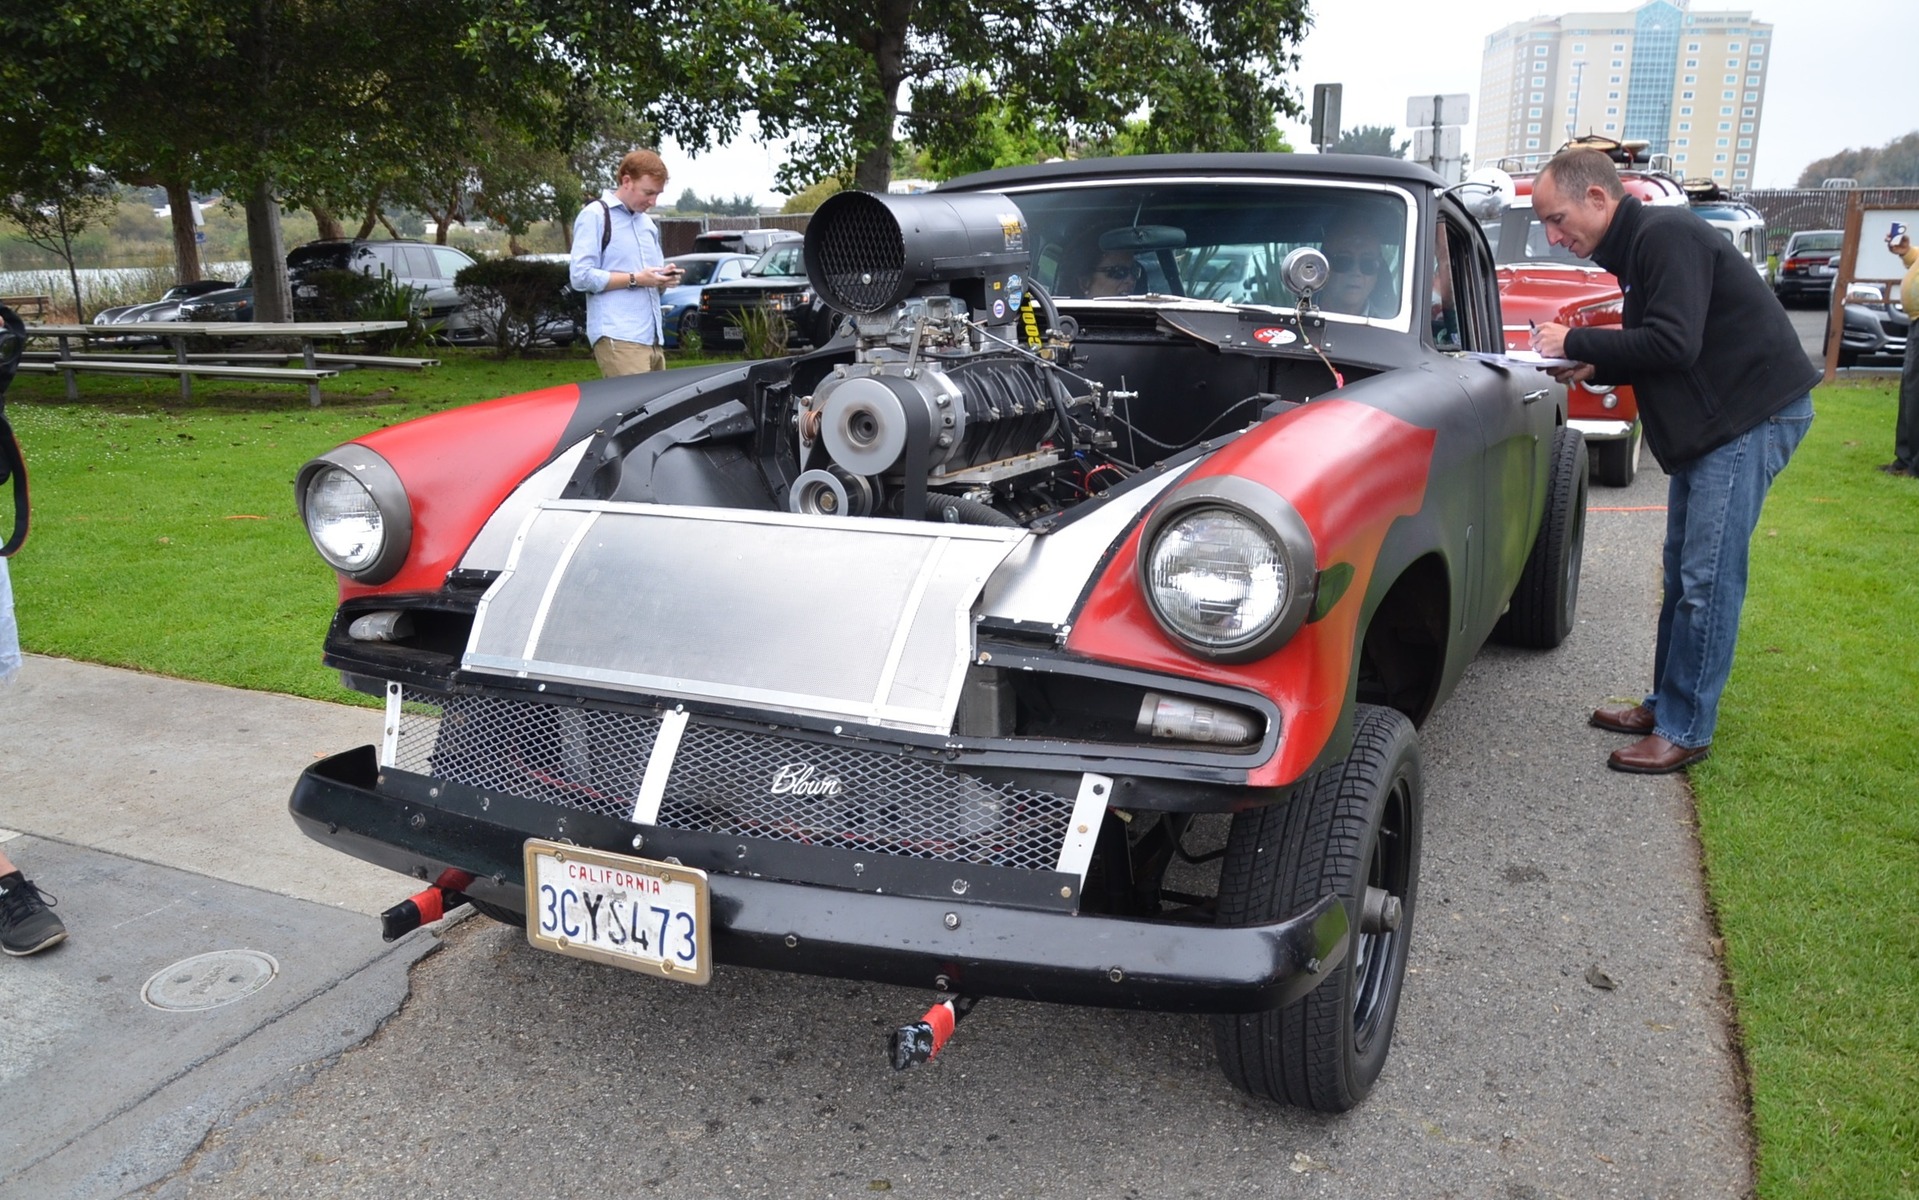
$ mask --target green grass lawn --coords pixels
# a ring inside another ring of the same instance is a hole
[[[1769,498],[1755,543],[1752,582],[1735,666],[1710,760],[1692,772],[1710,887],[1726,941],[1726,959],[1752,1077],[1762,1198],[1919,1197],[1919,804],[1919,633],[1919,480],[1889,477],[1871,468],[1890,459],[1896,383],[1871,383],[1820,388],[1814,429]]]
[[[1754,576],[1737,663],[1712,758],[1692,772],[1712,899],[1718,914],[1751,1075],[1760,1151],[1760,1195],[1770,1200],[1851,1200],[1919,1195],[1919,814],[1912,798],[1919,773],[1919,571],[1919,483],[1871,470],[1889,457],[1895,386],[1880,382],[1821,388],[1814,430],[1770,498],[1755,546]],[[23,639],[31,651],[337,701],[350,697],[317,659],[336,589],[298,524],[290,483],[310,456],[376,427],[459,404],[598,375],[583,352],[510,363],[452,350],[442,368],[417,375],[351,373],[327,384],[325,406],[309,409],[300,390],[196,383],[196,403],[181,405],[173,381],[83,378],[81,403],[67,403],[56,378],[16,380],[9,409],[31,465],[36,507],[33,540],[12,564]]]

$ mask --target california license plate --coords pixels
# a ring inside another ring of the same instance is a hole
[[[708,879],[704,871],[679,865],[529,838],[524,847],[528,939],[534,946],[566,955],[590,959],[682,982],[706,984],[711,974]]]
[[[743,341],[743,332],[741,327],[737,326],[724,326],[722,330],[722,337],[724,341]]]

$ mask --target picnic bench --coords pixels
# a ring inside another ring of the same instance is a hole
[[[337,376],[342,370],[382,368],[416,370],[436,365],[438,360],[379,355],[330,353],[316,350],[316,342],[357,337],[406,328],[405,321],[353,321],[345,322],[156,322],[140,330],[143,335],[158,335],[173,345],[172,355],[82,351],[76,354],[73,342],[126,337],[129,326],[105,324],[31,325],[26,328],[28,338],[55,339],[60,347],[55,353],[34,352],[22,359],[20,370],[32,373],[63,373],[68,400],[78,399],[77,375],[87,372],[177,376],[182,400],[191,400],[191,383],[194,378],[224,378],[305,384],[311,406],[321,405],[320,380]],[[299,351],[233,352],[188,352],[187,343],[196,339],[270,339],[298,339]]]
[[[0,305],[10,308],[24,320],[31,318],[37,320],[43,319],[52,306],[52,298],[46,295],[18,295],[16,296],[0,296]]]

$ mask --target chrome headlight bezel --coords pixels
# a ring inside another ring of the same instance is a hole
[[[361,584],[374,585],[391,580],[405,562],[413,535],[412,505],[398,474],[384,458],[366,446],[351,443],[326,452],[302,466],[296,480],[296,497],[302,521],[318,554],[338,573]],[[373,555],[358,567],[330,552],[315,532],[315,521],[320,518],[312,502],[317,485],[335,471],[365,490],[380,517],[380,543]]]
[[[1262,484],[1241,477],[1221,476],[1198,480],[1182,487],[1157,508],[1142,528],[1137,559],[1137,583],[1147,607],[1162,630],[1182,648],[1209,661],[1239,664],[1265,657],[1287,642],[1308,619],[1317,589],[1316,553],[1311,533],[1304,520],[1289,502]],[[1162,536],[1179,521],[1205,509],[1218,509],[1244,522],[1268,543],[1282,571],[1282,595],[1273,612],[1258,628],[1228,642],[1202,640],[1189,633],[1162,608],[1151,572]]]

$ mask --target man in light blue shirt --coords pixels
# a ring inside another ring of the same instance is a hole
[[[570,285],[586,297],[586,336],[604,376],[610,377],[665,369],[659,290],[677,284],[680,270],[665,263],[657,226],[648,215],[667,185],[667,171],[658,153],[637,149],[621,159],[616,188],[584,207],[576,218],[571,235]]]

